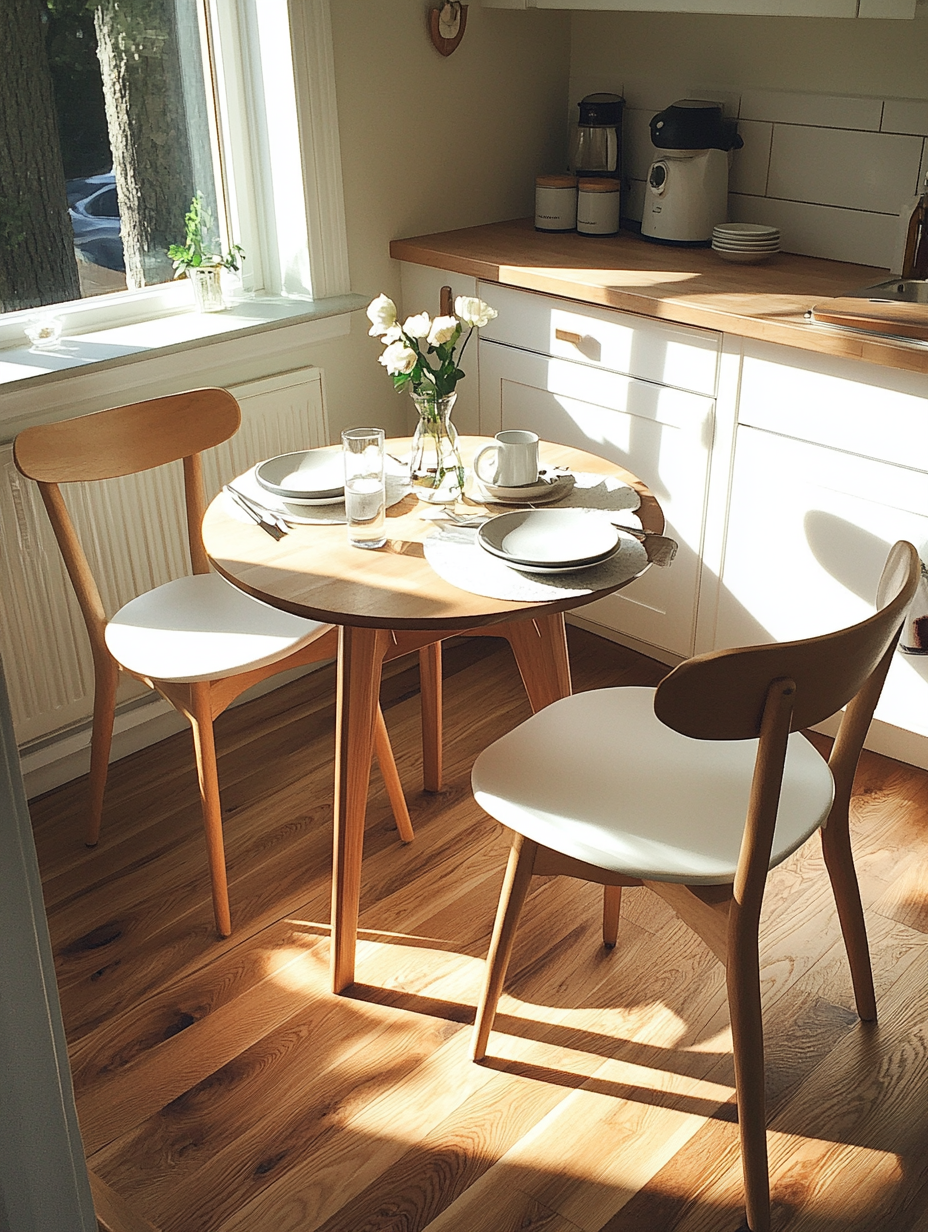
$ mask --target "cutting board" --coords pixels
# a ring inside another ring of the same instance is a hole
[[[815,305],[812,309],[812,319],[818,323],[833,324],[855,329],[928,341],[928,304],[919,304],[896,302],[875,302],[858,298],[841,298],[837,297]]]

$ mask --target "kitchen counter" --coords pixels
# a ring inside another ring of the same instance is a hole
[[[530,218],[393,241],[389,252],[396,259],[521,288],[729,334],[920,373],[928,373],[928,345],[812,323],[803,316],[816,303],[886,279],[885,269],[782,253],[757,266],[725,262],[709,249],[676,247],[650,243],[628,231],[610,239],[536,232]]]

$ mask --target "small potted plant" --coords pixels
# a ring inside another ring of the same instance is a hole
[[[218,240],[212,237],[214,220],[202,194],[198,192],[193,198],[189,209],[185,216],[186,231],[184,244],[172,244],[168,250],[168,256],[172,259],[175,271],[175,278],[185,276],[192,280],[196,306],[200,312],[222,311],[224,307],[221,288],[220,275],[222,268],[236,273],[245,257],[240,245],[233,245],[224,256],[219,249]]]

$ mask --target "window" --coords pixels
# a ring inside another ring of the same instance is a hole
[[[39,303],[60,304],[72,327],[74,315],[93,326],[157,316],[189,302],[190,289],[173,282],[166,246],[183,238],[183,217],[195,192],[204,195],[223,251],[238,243],[246,252],[244,289],[314,299],[347,291],[347,266],[327,0],[305,0],[291,11],[287,0],[94,0],[4,0],[0,37],[10,41],[15,68],[0,89],[0,344],[22,337],[23,315]]]

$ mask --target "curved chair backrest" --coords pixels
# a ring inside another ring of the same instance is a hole
[[[879,667],[897,637],[919,580],[920,562],[914,546],[902,540],[891,547],[878,590],[880,606],[875,615],[849,628],[799,641],[713,652],[684,661],[660,683],[656,692],[654,709],[661,721],[681,733],[698,739],[731,740],[758,738],[770,683],[778,679],[789,680],[796,684],[790,730],[812,727],[838,711],[860,693]]]
[[[223,389],[201,389],[115,408],[54,423],[35,426],[19,434],[13,447],[17,468],[28,477],[43,484],[106,479],[140,472],[202,452],[230,438],[239,429],[241,414],[235,398]]]
[[[242,416],[236,399],[224,389],[206,388],[149,400],[24,430],[14,440],[14,460],[21,473],[37,482],[88,630],[95,661],[108,659],[104,636],[106,615],[96,583],[58,485],[65,482],[95,481],[130,475],[183,459],[188,541],[192,570],[200,575],[210,570],[200,531],[205,508],[200,452],[228,440],[238,429]]]

